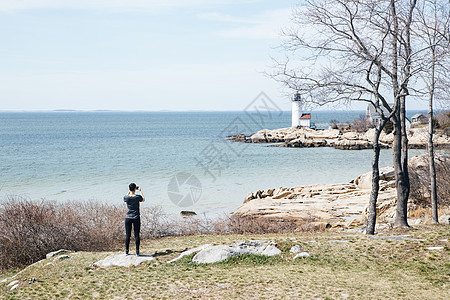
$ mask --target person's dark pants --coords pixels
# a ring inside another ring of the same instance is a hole
[[[134,232],[136,248],[136,254],[139,254],[140,239],[139,235],[140,231],[140,218],[136,219],[130,219],[126,218],[125,220],[126,238],[126,253],[130,252],[129,251],[129,244],[130,244],[132,225],[134,228]]]

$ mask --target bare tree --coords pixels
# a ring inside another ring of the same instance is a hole
[[[272,76],[289,88],[300,92],[307,102],[321,105],[333,102],[345,103],[353,101],[364,101],[372,105],[380,116],[381,121],[376,128],[374,142],[374,158],[372,163],[373,175],[372,194],[369,207],[370,211],[367,233],[373,233],[372,223],[376,218],[376,201],[378,193],[378,137],[386,121],[391,117],[393,124],[393,160],[397,193],[397,206],[394,226],[407,227],[407,206],[410,190],[408,167],[408,143],[406,123],[406,99],[411,92],[416,92],[416,88],[411,85],[423,67],[419,62],[425,49],[420,44],[416,44],[412,29],[416,21],[417,3],[428,0],[308,0],[306,6],[295,9],[293,20],[297,28],[285,31],[288,41],[283,45],[288,55],[284,62],[276,61],[276,70]],[[389,104],[386,99],[392,99],[394,104]],[[383,108],[388,111],[387,117],[383,113]]]
[[[386,103],[386,101],[379,92],[381,81],[381,68],[378,68],[378,71],[376,81],[372,81],[369,75],[373,65],[371,63],[366,80],[372,88],[375,98],[375,102],[371,103],[380,117],[380,121],[376,126],[373,141],[373,145],[372,174],[372,184],[370,197],[368,207],[368,218],[366,226],[366,234],[375,235],[376,215],[377,217],[376,207],[379,190],[379,162],[380,150],[379,137],[387,121],[391,118],[395,111],[391,112],[390,116],[386,116],[382,108],[381,102]]]
[[[304,94],[304,100],[321,105],[326,103],[335,102],[363,101],[373,106],[381,119],[376,127],[373,141],[374,155],[372,165],[372,190],[369,203],[369,215],[366,232],[374,235],[376,219],[376,205],[379,189],[379,156],[380,152],[379,137],[387,120],[396,115],[400,122],[400,100],[401,92],[399,87],[393,107],[382,94],[390,90],[389,86],[392,78],[398,79],[390,69],[396,62],[391,64],[384,62],[392,57],[397,58],[397,50],[393,50],[395,54],[389,54],[389,41],[395,39],[392,35],[392,17],[389,13],[389,2],[369,1],[334,1],[320,0],[318,1],[308,1],[307,10],[299,9],[295,11],[294,20],[299,28],[315,28],[314,37],[298,30],[290,30],[285,33],[290,38],[284,45],[286,50],[295,52],[300,50],[308,53],[304,60],[306,64],[293,67],[289,60],[281,63],[277,62],[277,69],[273,76],[287,86]],[[397,150],[401,151],[401,143]],[[388,116],[383,112],[388,110]],[[401,130],[396,133],[400,136]],[[401,85],[396,83],[397,88]]]
[[[435,160],[433,140],[433,118],[434,120],[433,106],[436,90],[445,90],[445,84],[439,84],[445,82],[445,78],[448,73],[447,65],[441,63],[449,60],[449,26],[450,22],[449,1],[431,0],[421,1],[417,14],[418,20],[415,30],[415,34],[420,42],[423,42],[426,47],[422,59],[423,69],[419,74],[426,86],[429,107],[428,140],[429,167],[430,177],[432,216],[432,223],[438,223],[438,207]]]

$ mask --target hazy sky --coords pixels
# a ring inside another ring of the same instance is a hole
[[[280,30],[290,23],[291,8],[300,1],[288,0],[51,0],[0,0],[0,110],[100,109],[131,110],[241,110],[259,94],[262,90],[284,110],[290,109],[289,100],[278,83],[266,77],[262,72],[270,69],[271,62],[270,57],[279,55],[281,51],[274,48],[280,44]],[[426,104],[418,104],[409,108],[426,107]]]

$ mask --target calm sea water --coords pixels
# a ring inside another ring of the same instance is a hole
[[[229,143],[222,137],[239,132],[251,133],[264,128],[274,129],[290,126],[290,112],[276,112],[250,115],[243,112],[45,112],[0,113],[0,201],[10,195],[19,195],[34,199],[46,199],[60,201],[90,199],[120,204],[129,183],[134,182],[141,186],[147,200],[143,205],[161,205],[166,212],[173,213],[186,209],[208,214],[231,212],[241,205],[244,198],[248,193],[260,189],[283,186],[293,186],[318,183],[341,183],[350,181],[360,174],[369,171],[372,154],[371,150],[345,151],[328,148],[304,149],[278,148],[260,144]],[[187,185],[181,186],[178,194],[193,192],[200,197],[191,207],[179,207],[170,200],[168,192],[171,179],[181,172],[193,175],[198,179],[201,189]],[[334,119],[342,122],[351,121],[364,112],[359,111],[339,112],[313,112],[313,120],[319,127]],[[392,165],[391,150],[383,150],[381,156],[381,166]]]

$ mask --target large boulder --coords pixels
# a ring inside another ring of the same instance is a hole
[[[252,143],[266,143],[268,142],[267,138],[267,134],[268,130],[266,129],[264,129],[259,131],[254,134],[252,134],[249,138]]]
[[[328,142],[324,139],[323,139],[315,138],[317,139],[305,138],[302,137],[286,142],[285,146],[287,147],[298,148],[303,148],[322,147],[326,147]]]
[[[357,140],[342,139],[335,141],[332,145],[334,148],[344,150],[357,150],[368,149],[372,148],[372,145],[366,140]]]
[[[371,128],[369,129],[368,129],[366,133],[363,135],[364,139],[368,140],[373,142],[375,135],[375,128]]]
[[[204,249],[198,253],[194,256],[192,261],[196,263],[210,263],[219,262],[236,255],[249,254],[261,255],[270,256],[278,255],[282,252],[276,246],[275,242],[257,241],[241,241],[243,242],[238,242],[231,245],[221,245],[208,247]]]
[[[298,253],[302,252],[302,248],[301,245],[296,245],[292,247],[291,246],[290,253]]]
[[[338,138],[341,134],[341,131],[337,129],[316,130],[315,130],[311,129],[310,128],[311,132],[305,136],[308,138],[312,138],[327,139],[334,139]]]
[[[359,140],[364,139],[366,138],[362,135],[356,132],[346,132],[342,134],[342,138],[344,139],[351,140]]]
[[[408,133],[409,142],[408,143],[410,148],[413,148],[422,149],[426,148],[428,139],[428,129],[427,127],[423,127],[421,128],[415,128],[411,129]],[[433,136],[433,142],[435,147],[437,148],[450,146],[450,140],[448,137],[440,135],[436,133]]]
[[[249,141],[253,143],[276,143],[283,142],[294,139],[303,134],[303,129],[299,128],[294,128],[288,127],[290,128],[284,128],[272,130],[265,129],[261,130],[254,134],[249,137]]]
[[[354,181],[358,188],[363,189],[371,189],[372,185],[372,171],[368,172],[358,176]],[[392,167],[385,167],[380,169],[380,180],[387,181],[391,181],[395,179],[395,175],[394,168]]]
[[[251,193],[248,194],[245,198],[244,203],[246,203],[252,200],[258,199],[262,199],[268,197],[272,197],[275,199],[284,197],[290,194],[292,194],[291,193],[290,189],[280,187],[276,189],[272,188],[265,190],[259,190],[255,192]]]
[[[306,258],[310,257],[310,254],[307,252],[301,252],[297,254],[294,256],[294,259],[299,258]]]
[[[59,254],[63,253],[70,252],[69,250],[61,249],[53,252],[49,252],[51,253],[46,254],[46,259],[48,259]]]
[[[222,261],[232,256],[237,254],[233,253],[233,252],[230,246],[224,245],[218,245],[216,246],[212,246],[205,249],[201,251],[194,256],[192,261],[196,263],[212,263]]]
[[[423,177],[427,177],[426,172],[428,172],[429,165],[428,164],[428,154],[421,154],[413,157],[408,160],[408,167],[416,173],[419,172]],[[363,189],[371,189],[372,183],[372,173],[371,171],[358,176],[354,181],[358,188]],[[380,180],[387,182],[393,182],[395,179],[395,173],[393,167],[385,167],[380,169]],[[435,157],[435,161],[436,165],[440,165],[449,164],[449,159],[446,157],[436,152]],[[421,183],[420,185],[426,186],[426,183]]]
[[[166,263],[170,263],[175,262],[179,260],[185,256],[187,256],[201,251],[212,246],[211,244],[204,244],[206,245],[201,245],[201,246],[190,249],[183,252],[176,258],[169,261]]]
[[[450,224],[450,215],[443,215],[439,217],[439,223],[444,224]]]
[[[381,134],[380,133],[379,141],[382,143],[388,144],[392,144],[393,140],[394,142],[394,137],[393,133],[385,134],[385,133],[383,130]]]
[[[118,254],[114,255],[113,255],[106,257],[106,258],[95,263],[94,262],[94,266],[98,267],[102,267],[117,266],[127,267],[131,265],[137,266],[146,261],[149,261],[154,259],[154,257],[150,255],[142,255],[138,256],[134,255]]]
[[[414,128],[409,130],[408,135],[408,139],[409,139],[408,143],[411,145],[417,145],[419,144],[426,145],[428,138],[428,130],[425,126],[424,128]]]

